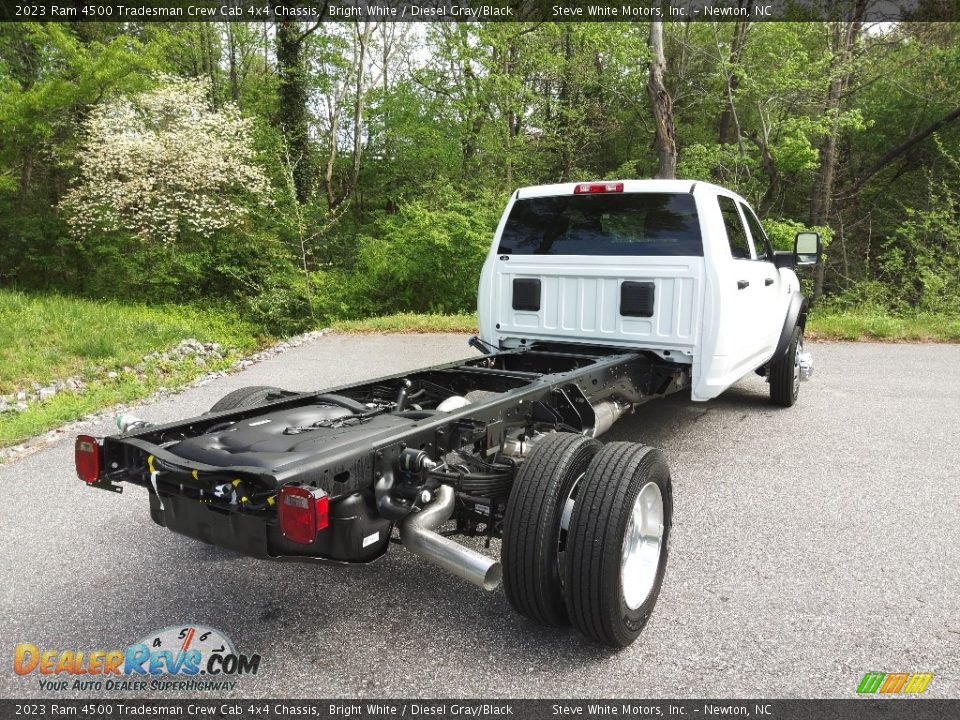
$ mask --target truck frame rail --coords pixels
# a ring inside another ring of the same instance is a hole
[[[123,482],[148,488],[152,520],[176,532],[260,558],[368,564],[387,551],[392,526],[422,508],[444,484],[454,491],[455,534],[501,536],[504,508],[520,462],[541,437],[556,431],[599,437],[622,415],[647,400],[689,387],[689,366],[668,363],[651,354],[580,345],[544,344],[450,363],[316,392],[297,393],[279,390],[254,407],[213,412],[181,422],[145,426],[101,440],[101,473],[92,486],[121,492]],[[284,486],[308,488],[326,497],[329,527],[308,544],[294,542],[282,531],[277,504]]]

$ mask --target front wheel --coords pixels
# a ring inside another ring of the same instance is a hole
[[[659,596],[666,566],[673,507],[671,476],[665,459],[660,450],[634,443],[617,442],[608,444],[594,457],[583,478],[573,511],[568,538],[565,580],[565,598],[571,622],[586,636],[608,646],[625,648],[637,638],[649,619]]]
[[[790,343],[784,356],[778,360],[770,364],[769,373],[769,381],[770,397],[773,404],[783,407],[790,407],[794,405],[798,397],[801,379],[801,359],[803,352],[803,339],[801,327],[799,325],[794,328]]]

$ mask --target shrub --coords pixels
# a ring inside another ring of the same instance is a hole
[[[402,206],[397,214],[382,217],[376,224],[377,235],[362,237],[357,266],[358,278],[354,291],[361,293],[380,313],[407,312],[446,313],[468,311],[475,308],[478,277],[492,236],[494,220],[487,204],[482,202],[454,201],[433,208],[428,202],[417,200]]]
[[[248,214],[248,206],[263,203],[270,189],[267,179],[255,162],[250,121],[242,117],[234,105],[227,104],[217,111],[210,108],[208,81],[166,77],[158,88],[128,98],[116,97],[94,107],[85,123],[85,140],[80,156],[80,177],[60,204],[75,235],[82,238],[116,232],[134,237],[146,243],[173,243],[190,234],[209,238],[224,229],[237,227]]]
[[[914,309],[955,314],[960,303],[960,228],[957,223],[960,204],[957,197],[945,186],[931,189],[929,206],[925,209],[905,209],[906,218],[886,241],[880,263],[884,281],[889,288],[893,306],[897,310]]]

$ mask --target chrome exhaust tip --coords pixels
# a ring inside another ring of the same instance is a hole
[[[401,543],[411,552],[488,591],[494,590],[502,583],[502,566],[499,562],[436,533],[435,530],[452,517],[455,501],[455,492],[450,486],[442,485],[436,490],[434,499],[419,511],[408,516],[397,523]]]

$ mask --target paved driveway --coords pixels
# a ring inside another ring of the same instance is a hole
[[[222,629],[241,650],[264,655],[260,674],[242,679],[233,694],[240,697],[412,696],[850,697],[864,671],[933,671],[928,697],[960,697],[960,345],[814,344],[817,372],[790,411],[769,406],[763,380],[749,376],[716,401],[699,405],[677,397],[650,403],[614,427],[604,438],[642,440],[666,450],[675,476],[675,526],[666,581],[654,618],[638,642],[618,654],[587,643],[571,631],[540,628],[513,613],[501,592],[485,594],[397,548],[370,568],[346,569],[255,561],[176,536],[149,522],[146,494],[135,487],[120,495],[88,490],[74,475],[69,441],[0,468],[0,657],[0,696],[44,696],[36,676],[18,677],[12,671],[13,648],[24,641],[59,650],[122,648],[155,629],[192,621]],[[472,355],[463,336],[327,336],[234,375],[143,408],[138,414],[156,422],[199,414],[232,389],[255,383],[309,390]]]

